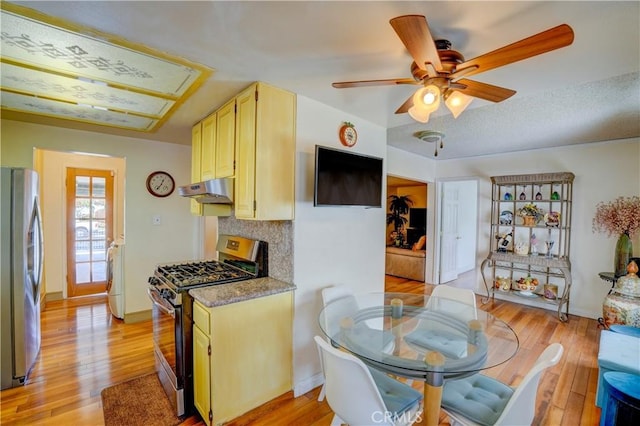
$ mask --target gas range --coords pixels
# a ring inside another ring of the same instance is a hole
[[[256,276],[248,272],[228,264],[213,260],[204,261],[186,262],[171,264],[159,265],[154,272],[154,276],[149,279],[149,283],[154,286],[165,298],[169,300],[175,305],[181,303],[181,292],[198,287],[222,284],[227,283],[255,278]]]
[[[218,260],[204,260],[180,262],[158,265],[149,280],[148,294],[152,304],[153,337],[156,369],[160,381],[175,410],[177,416],[188,415],[195,412],[193,397],[193,298],[188,294],[188,290],[200,287],[222,284],[227,284],[259,277],[268,276],[267,243],[231,235],[220,235],[217,244]]]
[[[195,288],[228,283],[245,280],[267,275],[266,243],[230,235],[221,235],[218,241],[217,248],[219,255],[219,260],[205,260],[180,262],[158,265],[155,270],[153,276],[149,278],[150,285],[167,300],[174,305],[181,305],[182,293]]]

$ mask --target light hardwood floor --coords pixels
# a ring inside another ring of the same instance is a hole
[[[42,350],[26,386],[0,391],[0,424],[5,425],[103,425],[100,393],[103,388],[154,371],[150,321],[126,325],[109,314],[105,295],[50,302],[42,314]],[[482,307],[508,323],[518,334],[521,348],[512,360],[484,373],[516,386],[544,348],[553,341],[564,344],[565,352],[560,363],[543,375],[538,393],[535,425],[597,425],[601,410],[595,406],[599,329],[595,320],[572,316],[567,324],[559,322],[553,312],[497,300]],[[326,402],[317,402],[319,387],[295,399],[290,392],[244,415],[229,424],[236,425],[329,425],[333,414]],[[386,291],[430,294],[433,286],[389,276],[386,281]],[[197,415],[184,420],[183,426],[204,424]],[[441,415],[441,425],[447,424],[447,416]],[[420,390],[422,383],[413,383]]]

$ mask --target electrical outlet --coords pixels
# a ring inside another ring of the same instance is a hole
[[[159,215],[154,215],[152,218],[152,224],[155,225],[161,225],[161,216]]]

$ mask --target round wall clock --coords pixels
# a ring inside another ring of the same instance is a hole
[[[355,128],[352,123],[345,122],[341,127],[339,131],[339,138],[341,143],[346,146],[351,147],[355,145],[357,141],[357,133]]]
[[[175,187],[175,183],[173,177],[169,173],[162,171],[156,171],[151,173],[148,177],[146,181],[146,185],[148,192],[157,197],[167,197],[174,191]]]

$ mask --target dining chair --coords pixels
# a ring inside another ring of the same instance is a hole
[[[476,308],[476,300],[475,293],[469,289],[455,287],[448,285],[443,284],[435,286],[432,292],[426,306],[431,309],[445,311],[450,314],[460,317],[460,319],[467,320],[477,319]],[[448,299],[463,303],[465,306],[460,305],[459,303],[447,303]],[[470,306],[474,309],[468,309],[467,306]]]
[[[318,335],[314,339],[318,348],[321,361],[324,369],[325,379],[326,399],[334,414],[331,425],[335,426],[345,423],[353,426],[376,425],[385,425],[390,426],[409,425],[418,420],[421,410],[422,394],[411,387],[392,378],[377,370],[368,368],[361,360],[351,354],[336,348]]]
[[[535,415],[536,395],[542,372],[558,363],[563,353],[563,346],[559,343],[553,343],[548,346],[538,358],[533,366],[517,387],[511,387],[493,378],[480,374],[462,379],[445,381],[443,391],[442,406],[452,420],[452,425],[506,425],[531,425]]]
[[[322,295],[323,308],[333,301],[349,298],[339,305],[341,311],[336,307],[331,313],[331,317],[336,318],[336,317],[347,316],[358,310],[358,306],[352,291],[348,286],[342,285],[337,285],[324,288],[321,293]],[[394,337],[392,333],[374,329],[365,326],[358,330],[361,338],[367,339],[382,339],[383,352],[387,353],[391,353],[395,347]],[[331,330],[331,326],[328,322],[329,318],[325,315],[323,327],[325,331]],[[324,384],[318,397],[318,401],[324,400],[325,392]],[[322,357],[321,360],[321,365],[324,371],[322,364]],[[327,336],[327,341],[331,341]]]
[[[405,336],[405,341],[421,355],[429,351],[437,351],[449,358],[458,359],[466,356],[468,345],[466,336],[446,330],[429,328],[418,324],[415,330]],[[441,312],[467,323],[471,320],[477,319],[475,294],[472,290],[454,287],[443,284],[435,287],[427,302],[426,307],[428,311]]]

